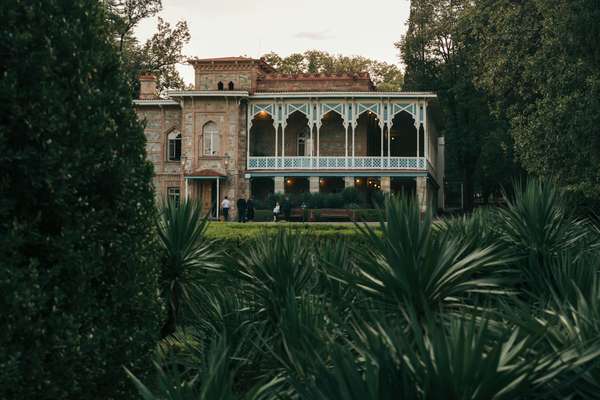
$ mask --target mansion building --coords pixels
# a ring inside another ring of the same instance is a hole
[[[134,101],[137,114],[146,123],[147,155],[155,170],[154,184],[158,197],[176,199],[191,198],[200,199],[203,207],[217,217],[220,202],[226,195],[230,199],[235,213],[235,200],[241,197],[265,198],[271,193],[340,192],[346,187],[354,187],[360,191],[402,192],[415,194],[422,210],[443,208],[444,155],[444,137],[439,137],[435,126],[439,116],[436,94],[428,92],[378,92],[367,73],[349,74],[281,74],[263,60],[243,57],[190,59],[195,71],[195,90],[168,91],[165,98],[158,97],[154,76],[140,76],[141,87],[139,100]]]

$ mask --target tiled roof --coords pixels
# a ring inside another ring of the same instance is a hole
[[[258,79],[267,80],[291,80],[295,81],[310,80],[320,80],[324,81],[337,80],[370,80],[370,75],[366,72],[362,72],[358,73],[305,73],[293,74],[271,73],[263,75]]]
[[[218,62],[239,61],[255,61],[255,59],[248,57],[240,56],[236,56],[238,57],[228,57],[206,58],[202,59],[196,58],[188,60],[191,62]]]

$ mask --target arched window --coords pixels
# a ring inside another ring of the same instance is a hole
[[[169,161],[179,161],[181,158],[181,133],[177,131],[173,131],[168,134],[168,154],[167,156]]]
[[[217,85],[217,89],[220,91],[224,90],[224,87],[223,82],[219,81]]]
[[[233,89],[234,91],[234,84],[231,80],[228,84],[228,90],[232,91]]]
[[[219,132],[217,126],[214,122],[209,122],[203,126],[203,152],[204,156],[212,156],[219,155],[219,149],[220,141]]]
[[[300,156],[305,156],[306,154],[306,148],[307,140],[309,136],[309,127],[305,127],[303,131],[299,132],[297,140],[297,155]]]

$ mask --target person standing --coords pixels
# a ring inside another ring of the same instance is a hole
[[[237,204],[238,214],[238,222],[243,223],[241,222],[245,222],[247,205],[246,200],[242,197],[240,197],[237,201],[236,206]]]
[[[276,204],[273,210],[273,222],[277,222],[277,219],[280,212],[280,206],[279,202],[276,202]]]
[[[246,202],[246,221],[252,221],[254,218],[254,208],[253,201],[251,197],[250,196]]]
[[[227,197],[226,195],[224,199],[221,204],[221,205],[224,221],[228,221],[229,216],[230,202]]]

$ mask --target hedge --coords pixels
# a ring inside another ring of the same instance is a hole
[[[251,241],[262,235],[269,235],[274,234],[281,229],[288,229],[295,234],[302,235],[307,235],[314,239],[315,243],[320,245],[334,241],[342,241],[346,242],[353,247],[361,246],[365,243],[365,239],[355,225],[349,224],[317,224],[295,223],[280,222],[271,224],[267,223],[257,223],[211,222],[208,227],[206,234],[208,238],[215,239],[219,246],[229,251],[242,248],[247,245],[251,245]]]

